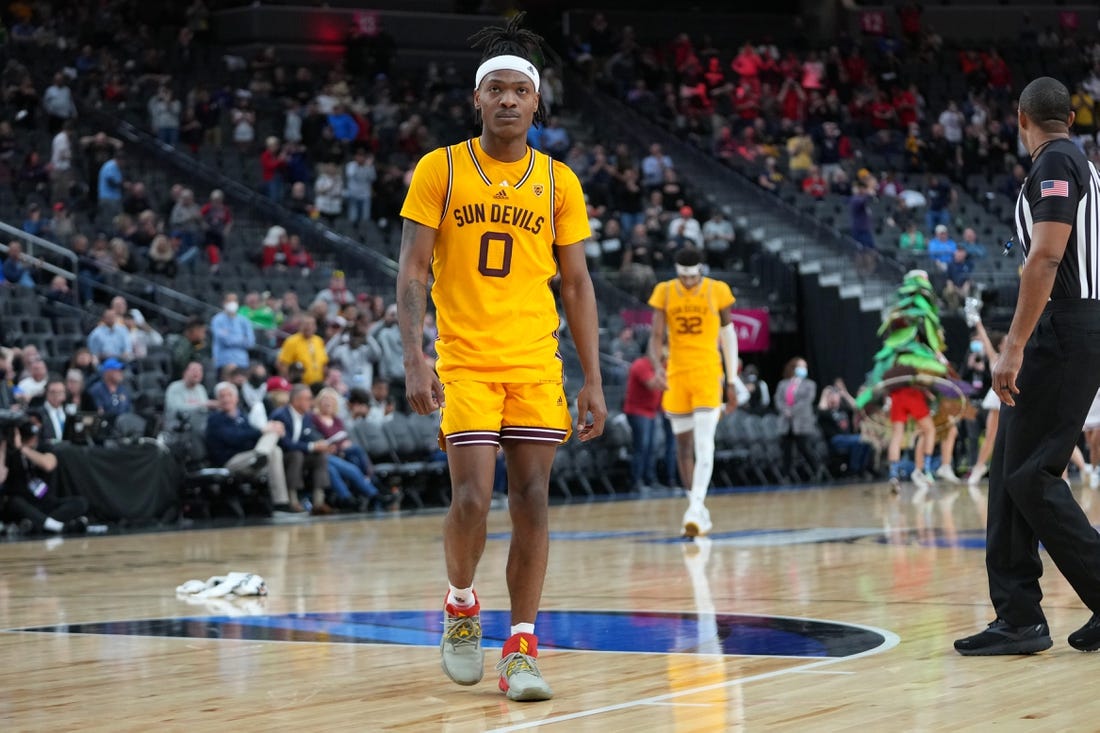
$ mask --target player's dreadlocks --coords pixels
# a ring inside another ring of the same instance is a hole
[[[467,38],[473,48],[481,48],[483,52],[481,63],[500,55],[512,55],[529,60],[537,66],[544,66],[548,63],[557,63],[561,60],[555,52],[540,35],[521,26],[526,13],[520,12],[514,15],[504,27],[490,25]],[[534,124],[541,127],[546,123],[547,113],[540,94],[540,101],[533,118]]]

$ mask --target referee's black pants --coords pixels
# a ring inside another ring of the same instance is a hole
[[[1049,302],[1027,344],[1017,382],[1021,394],[1015,395],[1016,407],[1003,406],[990,468],[986,560],[991,599],[998,616],[1013,627],[1044,623],[1039,582],[1043,569],[1038,550],[1039,541],[1086,605],[1094,612],[1100,612],[1100,534],[1093,528],[1062,477],[1100,382],[1100,300],[1073,299]]]

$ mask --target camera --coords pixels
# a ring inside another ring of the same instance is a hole
[[[17,430],[24,441],[36,432],[37,427],[31,419],[23,412],[4,409],[0,411],[0,441],[6,441],[9,446],[14,442],[14,436]]]

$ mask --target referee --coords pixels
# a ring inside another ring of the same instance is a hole
[[[1026,86],[1019,98],[1019,135],[1034,162],[1015,207],[1015,224],[1025,257],[1016,312],[992,374],[993,387],[1003,404],[990,470],[986,561],[990,594],[996,617],[985,631],[954,641],[955,650],[964,655],[1005,655],[1038,653],[1053,645],[1040,603],[1042,566],[1037,545],[1041,541],[1056,565],[1093,614],[1087,623],[1068,637],[1069,645],[1084,652],[1100,649],[1100,537],[1061,478],[1100,382],[1100,177],[1069,137],[1074,117],[1067,88],[1055,79],[1042,76]]]

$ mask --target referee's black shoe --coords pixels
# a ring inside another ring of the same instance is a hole
[[[966,656],[1020,655],[1037,653],[1049,649],[1053,644],[1047,624],[1043,623],[1024,626],[1012,626],[999,617],[983,631],[971,636],[956,640],[954,646],[957,652]],[[1096,641],[1100,646],[1100,628],[1092,632]]]
[[[1068,639],[1068,643],[1074,648],[1081,651],[1095,651],[1100,650],[1100,614],[1093,614],[1087,623],[1083,626],[1069,635]]]

